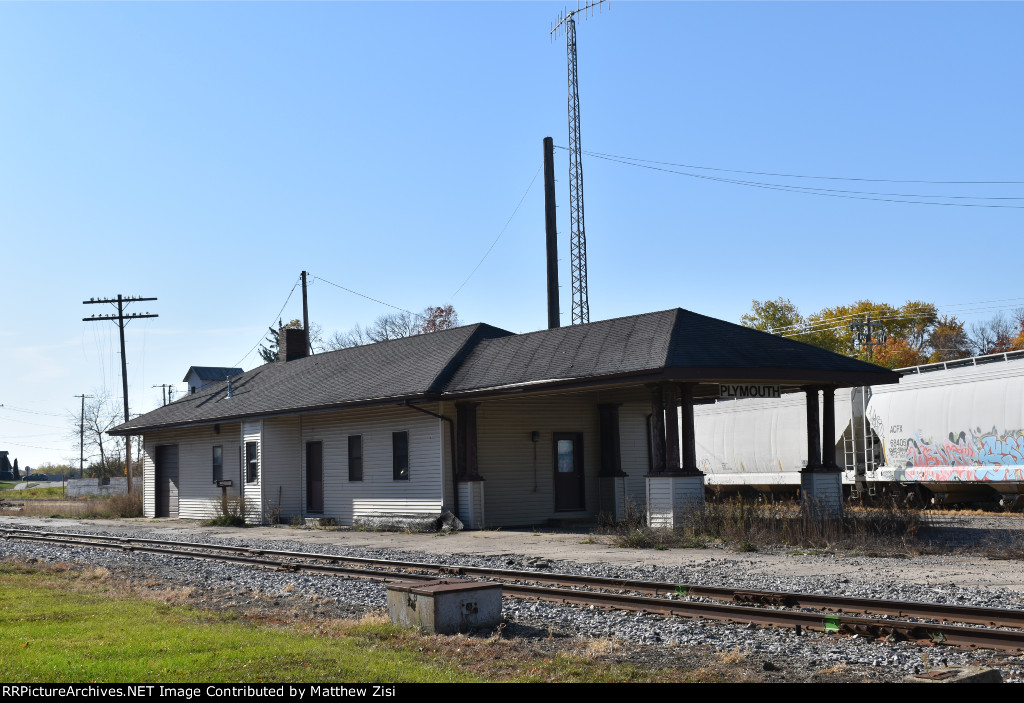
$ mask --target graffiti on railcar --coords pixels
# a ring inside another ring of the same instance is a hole
[[[980,438],[981,449],[979,454],[979,458],[983,464],[1005,466],[1011,465],[1016,466],[1024,465],[1024,431],[1019,431],[1000,437],[994,432],[985,435]]]
[[[890,440],[887,450],[893,466],[903,468],[896,480],[921,481],[1024,481],[1024,467],[1024,454],[1024,430],[1014,430],[1000,433],[994,427],[991,431],[972,430],[951,433],[943,440],[923,439],[918,432],[906,440]]]

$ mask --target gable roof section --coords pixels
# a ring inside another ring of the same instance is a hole
[[[223,381],[229,376],[233,377],[244,373],[243,368],[219,367],[213,367],[191,366],[182,381],[187,381],[190,375],[194,372],[200,380],[207,381]]]
[[[227,382],[220,383],[138,417],[111,430],[110,434],[124,435],[148,430],[339,407],[355,404],[408,400],[439,393],[467,354],[480,340],[513,333],[483,324],[477,324],[458,328],[324,353],[288,362],[275,362],[262,365],[231,379],[233,397],[227,398]]]
[[[837,383],[848,385],[896,383],[899,375],[888,370],[806,344],[677,308],[669,310],[483,341],[479,344],[445,388],[447,394],[459,394],[519,386],[564,385],[571,382],[592,383],[602,380],[750,380],[797,383]]]

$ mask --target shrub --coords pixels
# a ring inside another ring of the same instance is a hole
[[[248,512],[244,496],[237,496],[235,497],[230,497],[225,500],[217,500],[214,504],[214,517],[201,523],[204,526],[221,526],[244,527],[246,524],[246,517]]]

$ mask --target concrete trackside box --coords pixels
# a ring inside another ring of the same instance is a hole
[[[501,618],[501,606],[502,590],[500,585],[492,583],[447,579],[422,582],[400,582],[387,585],[387,605],[390,618],[395,624],[418,628],[424,632],[435,634],[454,634],[480,628],[489,628],[497,626]]]

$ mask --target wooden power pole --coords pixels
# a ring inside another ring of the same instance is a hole
[[[120,344],[122,375],[124,421],[126,424],[130,420],[129,411],[127,369],[125,349],[124,328],[127,323],[135,319],[159,317],[157,314],[143,313],[124,314],[124,307],[133,302],[154,301],[158,298],[124,296],[119,293],[116,299],[92,299],[88,301],[83,301],[83,304],[109,303],[116,306],[117,315],[95,315],[82,320],[88,322],[105,320],[109,321],[117,321],[120,333]],[[125,442],[126,472],[128,492],[132,493],[131,448],[131,437],[126,435]]]

